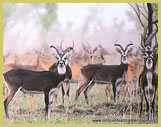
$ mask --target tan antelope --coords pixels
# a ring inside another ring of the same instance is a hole
[[[137,99],[138,97],[139,90],[138,83],[139,76],[141,73],[143,69],[143,63],[141,59],[141,55],[140,57],[139,52],[137,48],[137,53],[135,55],[133,54],[130,55],[128,59],[129,59],[130,62],[128,66],[128,71],[126,75],[125,76],[126,81],[126,85],[124,85],[123,90],[122,90],[124,94],[123,96],[125,101],[125,97],[127,101],[128,99],[128,98],[132,100]]]
[[[22,55],[16,55],[16,62],[7,64],[5,62],[3,66],[4,70],[3,70],[4,72],[8,71],[12,69],[19,69],[17,68],[21,69],[22,67],[22,69],[37,70],[43,70],[45,69],[41,66],[42,62],[44,59],[47,60],[46,56],[43,55],[39,53],[39,55],[37,52],[37,55],[31,54],[33,55],[28,56],[30,55],[22,54],[24,55],[20,54]],[[35,63],[33,65],[29,65],[29,64],[32,60],[33,62],[31,63]],[[23,62],[20,62],[21,61]]]
[[[97,45],[97,46],[93,48],[87,43],[89,45],[87,46],[82,43],[83,50],[87,53],[88,58],[87,62],[89,62],[86,64],[101,64],[105,63],[104,55],[106,55],[106,53],[102,47],[101,45]]]

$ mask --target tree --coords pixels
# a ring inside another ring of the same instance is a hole
[[[43,28],[46,32],[48,32],[53,24],[56,22],[57,18],[57,13],[58,5],[54,3],[50,4],[52,3],[47,3],[43,5],[43,7],[45,11],[44,13],[40,15],[41,24]]]
[[[144,29],[143,34],[142,40],[144,44],[145,47],[149,46],[152,47],[152,40],[154,37],[154,35],[156,40],[157,40],[156,37],[156,36],[158,32],[158,25],[157,27],[158,19],[158,5],[156,2],[155,4],[151,3],[147,3],[147,8],[144,7],[146,6],[143,6],[146,13],[146,15],[143,13],[138,5],[139,4],[135,4],[135,8],[132,4],[129,4],[135,12],[140,22],[140,23]],[[153,69],[154,71],[158,60],[158,55],[155,55],[155,57],[153,57]],[[143,24],[142,20],[141,19],[141,15],[146,18],[146,24]],[[153,27],[155,24],[156,28],[154,30]],[[155,43],[159,43],[157,41]]]
[[[7,3],[3,5],[3,32],[5,32],[7,24],[10,19],[12,15],[15,11],[17,7],[17,4],[7,4]]]
[[[57,15],[58,5],[55,3],[39,3],[33,4],[33,3],[29,5],[36,11],[39,21],[41,27],[42,37],[41,35],[42,39],[42,47],[44,51],[47,51],[49,46],[47,42],[47,40],[49,32],[51,29],[54,23],[55,24],[57,21]]]
[[[154,3],[147,3],[147,7],[145,3],[140,4],[136,3],[134,4],[129,4],[134,11],[137,17],[137,18],[143,29],[143,42],[147,44],[144,45],[150,45],[151,47],[151,43],[152,37],[150,41],[146,41],[153,31],[153,25],[155,25],[157,23],[158,19],[158,4],[156,3],[152,4]],[[147,42],[149,43],[146,43]]]

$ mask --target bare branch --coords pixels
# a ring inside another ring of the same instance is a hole
[[[145,6],[145,3],[143,3],[143,6],[144,10],[148,16],[148,12]]]
[[[150,45],[150,43],[155,35],[157,34],[158,30],[158,28],[156,28],[148,37],[145,43],[145,46]]]
[[[148,20],[148,17],[146,16],[145,15],[140,9],[137,3],[136,6],[138,9],[140,14],[141,13],[143,17],[147,20]]]
[[[138,13],[136,9],[135,8],[134,6],[133,8],[133,5],[129,3],[129,4],[131,7],[135,12],[139,20],[139,22],[140,22],[142,27],[144,27],[144,25],[140,17],[139,11]]]

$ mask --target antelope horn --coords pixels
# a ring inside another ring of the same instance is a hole
[[[83,42],[82,45],[82,46],[85,51],[88,52],[87,48]]]
[[[143,43],[143,37],[141,33],[141,43],[140,44],[143,49],[145,49],[145,47]]]
[[[74,48],[74,41],[72,39],[72,44],[73,42],[72,48]]]
[[[158,43],[154,45],[156,46],[153,47],[153,51],[154,50],[158,47]]]
[[[74,41],[72,40],[73,45],[71,46],[73,47],[69,47],[64,51],[65,53],[71,50],[73,50],[74,46]]]
[[[58,52],[56,53],[60,54],[59,50],[54,46],[52,46],[54,45],[50,46],[50,48],[53,48]]]
[[[158,45],[157,38],[155,34],[155,44],[153,48],[153,50],[156,50],[154,49],[158,47]]]
[[[96,46],[93,50],[93,52],[97,51],[97,50],[99,46]]]
[[[63,41],[62,39],[60,46],[60,50],[62,50],[62,45]]]
[[[122,51],[124,51],[123,47],[119,44],[114,44],[114,46],[119,46],[120,47]]]
[[[86,41],[88,48],[91,48],[90,44],[87,42]]]

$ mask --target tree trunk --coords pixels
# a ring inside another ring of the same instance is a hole
[[[148,38],[151,33],[152,33],[153,29],[153,15],[152,4],[151,3],[147,3],[148,11]],[[151,45],[152,40],[151,42],[150,40],[149,44],[147,44],[144,46],[148,45],[152,46]]]

